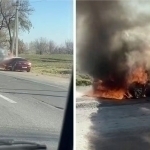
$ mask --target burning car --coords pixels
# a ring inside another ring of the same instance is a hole
[[[150,81],[147,81],[146,84],[142,84],[135,82],[130,85],[128,91],[129,89],[129,92],[133,98],[137,98],[150,97]]]
[[[117,83],[120,81],[109,79],[105,80],[101,80],[94,78],[93,83],[93,96],[97,97],[113,99],[126,99],[133,98],[137,99],[139,98],[150,97],[150,87],[149,72],[143,67],[139,67],[135,68],[131,71],[123,82],[125,83],[123,84]]]
[[[4,60],[0,63],[0,67],[4,69],[5,70],[17,71],[17,70],[30,72],[31,68],[31,62],[30,62],[27,60],[23,58],[19,57],[11,57],[13,58],[9,58]]]
[[[138,83],[139,82],[134,82],[128,86],[129,87],[125,90],[121,89],[108,90],[107,92],[104,88],[103,90],[99,88],[100,81],[93,81],[93,96],[98,97],[104,98],[117,99],[126,99],[133,98],[137,99],[139,98],[150,97],[150,81],[148,81],[144,84]]]
[[[100,87],[100,83],[101,85],[102,81],[98,81],[94,80],[93,83],[93,91],[95,92],[93,92],[96,97],[108,98],[121,99],[126,99],[133,98],[137,99],[139,98],[150,97],[150,81],[148,81],[144,84],[138,83],[139,82],[134,82],[128,86],[126,90],[121,89],[115,90],[110,90],[112,91],[108,90],[107,92],[103,90]]]

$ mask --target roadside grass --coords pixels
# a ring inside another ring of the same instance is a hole
[[[92,80],[91,77],[85,74],[79,73],[79,71],[76,75],[76,86],[88,86],[92,84]]]
[[[27,54],[22,54],[18,56],[28,59],[30,62],[31,60],[32,65],[31,72],[39,74],[48,75],[64,76],[65,77],[69,76],[72,72],[73,60],[73,55],[65,54],[55,54],[47,55]]]
[[[73,59],[73,55],[65,54],[54,54],[48,55],[26,54],[22,54],[18,56],[28,59],[32,63],[32,67],[31,72],[44,75],[55,76],[59,76],[68,77],[72,73]],[[76,79],[76,85],[79,86],[88,86],[92,84],[92,80],[90,76],[82,73],[81,72],[77,70]]]

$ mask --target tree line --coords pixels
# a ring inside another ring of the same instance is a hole
[[[40,39],[36,39],[36,40],[29,43],[28,50],[29,52],[38,54],[42,55],[43,54],[61,54],[59,53],[68,54],[73,54],[73,43],[70,41],[66,41],[63,45],[59,45],[55,43],[55,42],[51,40],[47,40],[46,38],[38,38]]]
[[[63,44],[59,45],[54,42],[54,41],[46,39],[41,37],[42,38],[35,39],[37,40],[32,41],[29,43],[24,43],[22,39],[21,41],[19,38],[18,45],[18,50],[19,54],[24,53],[37,54],[41,55],[46,54],[73,54],[73,42],[69,40],[68,40]]]
[[[47,40],[47,39],[42,37],[28,43],[23,43],[25,42],[21,39],[18,40],[18,53],[34,53],[42,55],[43,54],[55,54],[60,53],[69,54],[73,54],[73,42],[72,42],[68,40],[62,45],[59,45],[55,43],[55,42],[51,40]],[[12,44],[13,34],[15,22],[15,18],[16,8],[15,9],[16,0],[0,0],[0,48],[5,48],[3,49],[11,50]],[[19,27],[19,34],[26,31],[29,32],[32,26],[32,24],[29,18],[30,14],[31,15],[34,10],[31,6],[29,0],[19,0],[19,13],[18,17]]]

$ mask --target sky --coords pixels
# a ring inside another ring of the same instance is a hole
[[[45,38],[49,40],[53,40],[54,42],[58,44],[62,44],[66,41],[68,40],[72,41],[73,39],[73,0],[29,0],[31,7],[34,8],[34,12],[29,17],[33,27],[31,28],[29,34],[26,30],[26,32],[22,32],[19,36],[20,39],[23,39],[23,41],[28,43],[37,39],[41,37]]]

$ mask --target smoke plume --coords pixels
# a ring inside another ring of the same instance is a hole
[[[131,1],[133,2],[119,0],[121,1],[77,1],[77,57],[80,64],[80,69],[95,78],[98,78],[103,80],[113,76],[113,79],[120,83],[120,84],[124,84],[125,79],[127,74],[132,66],[137,62],[146,64],[147,69],[150,70],[150,36],[148,35],[150,32],[150,2],[146,1]]]

